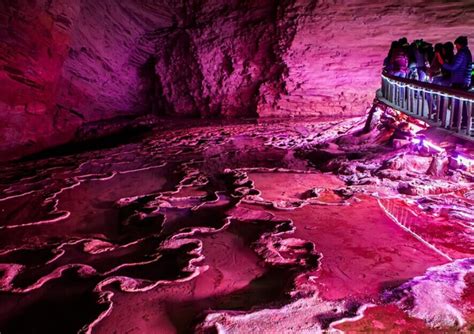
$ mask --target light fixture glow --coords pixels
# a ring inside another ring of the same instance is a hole
[[[437,145],[427,140],[423,137],[414,137],[416,138],[412,138],[411,142],[416,145],[418,145],[426,147],[431,149],[439,153],[445,151],[444,149]]]
[[[411,139],[411,142],[413,145],[420,146],[437,151],[435,152],[440,153],[444,152],[448,155],[447,151],[441,147],[427,140],[423,137],[416,137]],[[464,155],[458,154],[454,153],[456,154],[450,154],[450,157],[458,163],[458,165],[466,167],[468,169],[470,169],[474,167],[474,159],[471,158]]]

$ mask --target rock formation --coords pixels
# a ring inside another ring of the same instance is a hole
[[[439,152],[430,152],[410,139],[395,147],[393,137],[408,117],[380,105],[375,107],[373,118],[380,122],[368,132],[364,132],[365,116],[340,119],[243,122],[224,125],[218,120],[203,120],[192,127],[173,127],[173,120],[141,141],[64,156],[11,162],[0,166],[0,327],[5,333],[214,333],[279,333],[360,332],[473,333],[474,318],[474,186],[474,165],[471,169],[449,166],[435,176],[430,171],[433,158],[443,158]],[[418,126],[410,122],[407,138],[414,139]]]
[[[254,1],[188,0],[184,1],[54,0],[1,0],[0,8],[0,152],[3,159],[18,156],[72,140],[76,130],[86,123],[127,115],[139,115],[151,112],[162,115],[183,116],[258,116],[343,115],[362,114],[372,99],[379,84],[380,66],[391,40],[403,36],[413,39],[421,37],[432,42],[451,40],[461,33],[468,34],[471,30],[469,24],[474,18],[474,7],[468,3],[460,1],[392,1],[380,3],[364,0],[351,1],[277,0]]]

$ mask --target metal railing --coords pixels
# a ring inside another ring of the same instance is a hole
[[[443,127],[464,136],[474,139],[473,109],[474,99],[474,94],[469,92],[398,77],[383,73],[382,76],[382,86],[378,93],[378,99],[390,106],[408,115],[422,120],[433,126]]]

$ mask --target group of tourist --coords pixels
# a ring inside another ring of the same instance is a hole
[[[464,90],[469,90],[471,86],[473,73],[472,56],[468,46],[468,40],[466,36],[460,36],[453,43],[449,42],[443,44],[439,43],[434,46],[422,40],[416,40],[409,45],[407,38],[402,38],[397,41],[392,42],[388,55],[384,61],[384,69],[390,74],[399,77],[411,79]],[[456,54],[453,52],[456,48]]]

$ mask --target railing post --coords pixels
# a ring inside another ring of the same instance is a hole
[[[396,85],[395,84],[391,84],[390,95],[390,101],[393,103],[394,102],[395,88]]]
[[[426,92],[422,91],[420,93],[421,101],[420,99],[421,104],[420,111],[420,115],[421,117],[425,117],[425,93]]]
[[[462,119],[463,115],[463,108],[464,104],[462,99],[460,99],[456,98],[457,101],[456,105],[458,110],[456,111],[457,113],[457,122],[456,126],[457,132],[461,132]]]
[[[387,92],[386,97],[389,102],[390,100],[390,95],[391,87],[391,83],[387,83]]]
[[[413,91],[411,87],[410,86],[406,86],[408,87],[408,106],[407,111],[410,113],[412,113],[413,107]]]
[[[412,108],[412,113],[415,114],[417,113],[417,105],[418,107],[416,96],[417,92],[416,88],[413,88],[413,94],[412,99],[413,103]]]
[[[399,108],[402,106],[402,87],[398,86],[397,88],[398,94],[397,104]]]
[[[454,104],[455,100],[452,96],[448,98],[450,106],[450,114],[448,127],[453,128],[454,126],[454,112],[455,112],[454,108]]]
[[[398,108],[398,103],[399,89],[398,85],[393,85],[393,92],[394,90],[393,99],[393,104],[395,104]]]
[[[408,89],[406,84],[403,88],[403,106],[404,110],[407,110],[407,101],[408,103],[407,95]]]
[[[382,83],[381,89],[382,87],[381,93],[382,91],[382,95],[385,99],[386,97],[386,81],[385,77],[382,76],[381,85]]]
[[[390,100],[391,88],[392,84],[391,83],[387,83],[387,93],[386,97],[389,102]]]
[[[448,102],[449,102],[447,97],[445,95],[442,100],[443,100],[442,107],[442,127],[446,127],[448,126],[447,121],[447,112]],[[440,97],[441,99],[441,96]]]
[[[416,91],[417,95],[416,100],[416,115],[420,115],[420,106],[421,108],[420,100],[420,96],[421,92],[418,88]]]
[[[472,136],[471,132],[472,130],[472,101],[468,101],[467,104],[467,134],[468,136]]]
[[[403,88],[404,87],[400,86],[398,88],[398,98],[397,102],[398,102],[397,104],[400,109],[402,109],[402,102],[403,104],[402,98],[403,94],[402,92]]]
[[[382,75],[381,77],[381,88],[382,96],[385,97],[384,93],[385,81],[384,77]]]
[[[403,87],[400,87],[400,108],[403,110],[405,110],[405,86],[401,86]]]
[[[441,105],[441,97],[438,93],[436,96],[436,101],[437,107],[435,119],[436,122],[439,122],[439,118]]]
[[[428,106],[428,119],[433,119],[431,118],[435,116],[433,115],[432,117],[433,111],[433,94],[430,92],[426,92],[426,98]]]

